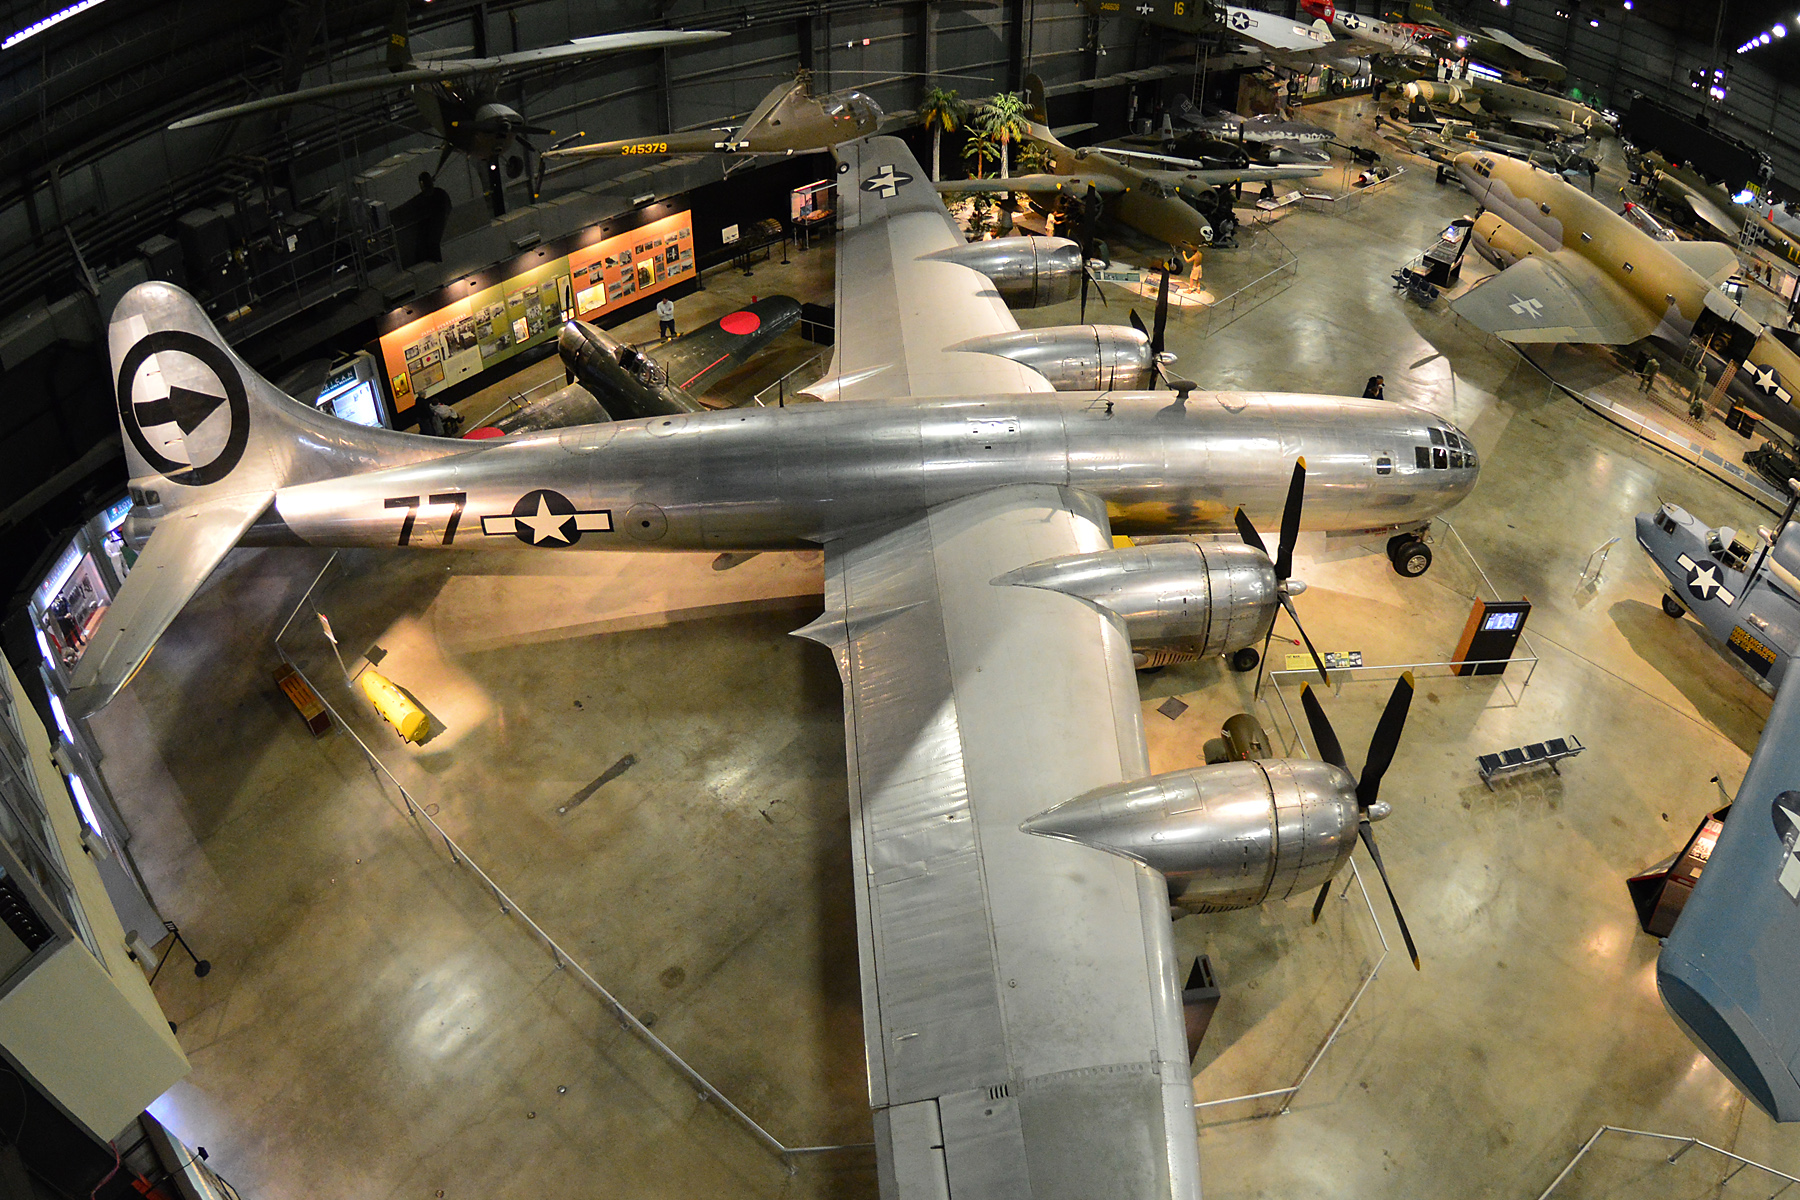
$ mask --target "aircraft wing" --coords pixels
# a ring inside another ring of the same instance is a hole
[[[1664,244],[1663,248],[1715,285],[1722,284],[1741,268],[1736,252],[1727,244],[1713,241],[1683,240]]]
[[[989,279],[970,268],[929,256],[967,245],[963,233],[948,214],[933,185],[904,143],[893,137],[871,137],[837,146],[839,223],[834,351],[827,377],[806,390],[825,399],[846,399],[999,394],[1052,391],[1046,378],[1031,369],[995,355],[954,351],[945,348],[982,335],[1015,331],[1019,328]]]
[[[1774,704],[1722,832],[1657,959],[1657,984],[1664,1003],[1683,1029],[1749,1098],[1777,1121],[1800,1121],[1800,957],[1794,951],[1800,940],[1800,795],[1790,789],[1800,776],[1800,689],[1792,672]]]
[[[346,96],[401,89],[416,84],[425,84],[474,75],[508,72],[590,58],[631,50],[656,48],[710,41],[730,36],[719,31],[639,31],[578,39],[571,43],[479,59],[445,60],[407,70],[324,84],[217,109],[173,122],[168,128],[175,130],[209,124],[255,113]]]
[[[77,664],[69,692],[69,710],[82,717],[99,710],[127,684],[190,597],[254,521],[270,505],[273,490],[230,496],[173,512],[158,523],[114,601],[106,611]]]
[[[790,296],[767,296],[664,345],[649,349],[650,357],[665,370],[670,382],[697,395],[706,391],[711,384],[801,319],[801,305]]]
[[[1024,833],[1020,823],[1065,797],[1149,772],[1129,642],[1122,628],[1087,604],[1035,589],[994,584],[996,575],[1053,556],[1102,550],[1112,545],[1104,504],[1089,494],[1048,485],[1021,485],[983,493],[825,544],[825,614],[801,633],[833,649],[843,679],[853,858],[866,1050],[883,1196],[1036,1200],[1199,1200],[1197,1143],[1165,880],[1123,857]]]
[[[1735,240],[1740,232],[1740,225],[1718,207],[1700,194],[1685,186],[1680,186],[1678,196],[1679,201],[1688,208],[1695,219],[1721,235]]]
[[[1076,172],[1068,174],[1037,173],[1014,176],[1007,179],[989,178],[942,181],[934,185],[937,191],[956,194],[991,194],[1017,192],[1040,194],[1064,192],[1085,193],[1090,186],[1103,195],[1119,194],[1127,190],[1123,182],[1109,175]]]
[[[1617,282],[1579,255],[1566,250],[1526,257],[1486,280],[1452,303],[1453,311],[1486,332],[1515,343],[1571,343],[1626,344],[1648,336],[1658,327],[1658,318],[1629,295]]]
[[[1531,60],[1543,65],[1560,69],[1563,65],[1544,51],[1521,40],[1504,30],[1496,27],[1483,27],[1482,32],[1494,41]]]
[[[1572,137],[1592,132],[1579,124],[1559,118],[1523,112],[1512,111],[1503,113],[1505,119],[1511,124],[1530,129],[1538,129],[1548,131],[1564,137]]]
[[[1273,165],[1254,164],[1239,168],[1207,168],[1195,170],[1145,170],[1145,174],[1172,187],[1209,189],[1215,186],[1247,182],[1274,181],[1314,177],[1325,171],[1324,165],[1292,164]]]

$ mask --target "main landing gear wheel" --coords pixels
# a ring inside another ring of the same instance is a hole
[[[1246,647],[1240,649],[1232,654],[1229,660],[1233,670],[1242,673],[1246,673],[1255,669],[1260,661],[1260,653],[1253,647]]]
[[[1388,542],[1388,555],[1395,571],[1403,577],[1416,578],[1423,575],[1429,568],[1433,560],[1432,552],[1424,542],[1411,535],[1398,535]]]
[[[1671,618],[1680,619],[1686,614],[1683,606],[1671,596],[1665,594],[1661,599],[1661,607],[1665,614]]]

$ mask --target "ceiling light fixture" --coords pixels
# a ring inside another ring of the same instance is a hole
[[[0,41],[0,50],[8,49],[84,11],[100,4],[103,0],[78,0],[78,2],[68,6],[14,33]]]

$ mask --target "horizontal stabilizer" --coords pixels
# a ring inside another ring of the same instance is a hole
[[[1666,250],[1715,285],[1722,284],[1739,270],[1740,264],[1735,251],[1727,244],[1711,241],[1682,241],[1663,244]]]
[[[90,715],[106,705],[130,680],[166,629],[228,551],[271,502],[273,490],[265,492],[242,493],[183,508],[160,520],[115,600],[106,611],[88,643],[74,673],[67,706],[76,717]]]

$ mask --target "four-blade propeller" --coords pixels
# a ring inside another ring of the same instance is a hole
[[[1302,457],[1296,463],[1282,515],[1279,545],[1276,554],[1270,555],[1263,540],[1240,506],[1235,513],[1236,527],[1243,541],[1271,558],[1275,572],[1278,600],[1293,621],[1324,681],[1329,682],[1325,665],[1302,626],[1290,597],[1305,590],[1304,581],[1291,580],[1293,548],[1299,533],[1305,481],[1305,461]],[[1260,683],[1273,630],[1273,619],[1262,649],[1254,694],[1260,690]]]
[[[1078,237],[1082,274],[1080,289],[1080,323],[1085,324],[1085,311],[1090,283],[1098,284],[1093,279],[1094,262],[1093,253],[1094,240],[1093,230],[1103,212],[1103,202],[1096,188],[1090,183],[1079,207],[1078,226]],[[1104,306],[1110,306],[1102,289],[1097,291]]]
[[[1359,813],[1358,834],[1379,872],[1409,954],[1416,969],[1420,969],[1420,958],[1388,878],[1373,832],[1372,822],[1386,816],[1392,808],[1378,799],[1381,780],[1391,764],[1406,721],[1414,691],[1414,676],[1408,671],[1398,680],[1372,737],[1361,777],[1357,779],[1356,796]],[[1349,772],[1340,743],[1309,683],[1303,687],[1301,699],[1320,758]],[[1312,908],[1312,920],[1316,923],[1334,881],[1326,880]]]
[[[1157,380],[1169,382],[1171,387],[1178,386],[1169,380],[1164,369],[1166,364],[1174,360],[1174,355],[1165,353],[1165,347],[1169,299],[1169,272],[1165,263],[1161,271],[1157,303],[1154,314],[1152,327],[1148,329],[1135,309],[1130,310],[1129,316],[1132,326],[1148,338],[1154,372],[1153,389]]]

